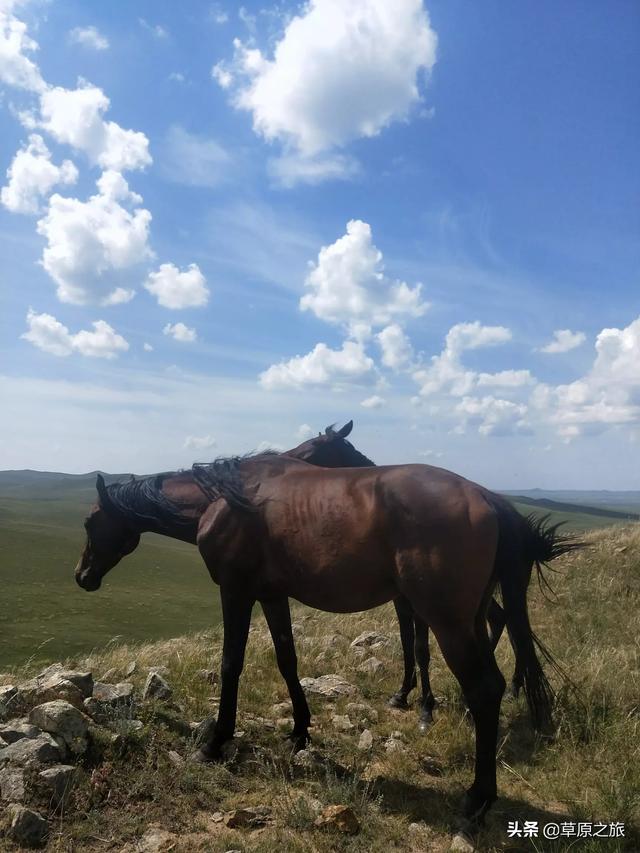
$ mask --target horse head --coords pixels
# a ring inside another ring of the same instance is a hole
[[[108,490],[102,475],[98,474],[96,485],[99,501],[92,508],[84,523],[87,539],[85,547],[75,570],[75,577],[78,584],[87,591],[99,590],[103,577],[125,556],[132,552],[137,546],[140,540],[140,534],[129,525],[110,500]]]
[[[320,467],[334,468],[343,467],[363,467],[374,466],[373,462],[358,451],[353,446],[346,438],[350,434],[353,427],[353,421],[351,420],[338,430],[332,425],[327,427],[324,432],[304,442],[294,449],[286,451],[284,455],[290,456]]]

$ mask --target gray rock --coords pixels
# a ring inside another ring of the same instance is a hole
[[[39,678],[31,680],[20,686],[21,706],[26,708],[37,704],[60,699],[68,702],[78,708],[82,708],[83,695],[79,688],[69,680],[53,676],[44,682]]]
[[[385,749],[388,753],[397,752],[401,752],[405,750],[405,745],[402,740],[393,737],[389,737],[384,743]]]
[[[338,698],[342,696],[349,696],[356,693],[356,688],[337,674],[329,674],[314,678],[307,677],[300,680],[300,684],[307,693],[324,696],[326,698]]]
[[[216,718],[211,715],[196,725],[192,732],[192,737],[195,744],[199,745],[212,739],[215,730],[216,722]]]
[[[24,738],[0,750],[0,767],[10,765],[27,767],[61,762],[62,751],[53,737],[43,731],[37,738]]]
[[[170,698],[173,692],[172,689],[163,677],[156,671],[151,671],[147,678],[143,692],[143,699],[152,699],[165,700]]]
[[[27,719],[23,718],[5,724],[0,726],[0,738],[7,744],[13,743],[23,738],[35,738],[40,734],[40,730],[35,726],[29,723]]]
[[[271,711],[274,717],[278,718],[290,714],[292,709],[292,705],[290,701],[282,701],[284,702],[277,703],[272,706]]]
[[[8,835],[19,845],[31,848],[44,846],[49,833],[49,823],[37,812],[18,804],[11,804],[7,810],[11,819],[11,823]]]
[[[129,663],[124,673],[125,677],[125,678],[129,678],[136,670],[137,664],[135,660]]]
[[[80,692],[83,698],[91,697],[94,683],[92,673],[88,671],[79,671],[66,668],[61,663],[55,663],[43,671],[37,676],[37,680],[40,681],[43,687],[52,686],[61,681],[71,682]]]
[[[77,708],[63,700],[55,700],[38,706],[32,710],[29,716],[29,721],[44,731],[60,737],[73,754],[80,755],[88,749],[88,727],[86,718]]]
[[[19,803],[24,801],[25,797],[25,776],[24,769],[19,767],[5,767],[0,770],[0,800],[8,802]]]
[[[454,837],[450,846],[450,851],[457,853],[475,853],[476,849],[470,837],[463,833],[457,833]]]
[[[66,805],[78,774],[78,769],[72,765],[60,764],[42,771],[38,775],[45,785],[51,790],[53,804],[56,808],[61,805]]]
[[[342,715],[334,714],[331,718],[333,727],[339,731],[347,732],[353,730],[354,726],[350,719],[348,715]]]
[[[184,766],[185,762],[184,758],[180,754],[174,750],[169,750],[168,754],[167,754],[170,761],[176,768],[180,769]]]
[[[384,664],[378,659],[374,657],[370,657],[357,667],[357,671],[367,675],[374,676],[384,669]]]
[[[358,749],[363,751],[367,751],[371,749],[373,745],[373,737],[372,732],[368,729],[364,729],[360,736],[358,743]]]
[[[158,827],[150,827],[139,840],[133,848],[124,848],[134,850],[138,853],[167,853],[174,848],[177,840],[177,835]]]
[[[13,685],[0,686],[0,720],[6,719],[16,707],[18,703],[18,689]]]
[[[349,715],[360,723],[374,722],[378,720],[378,711],[363,703],[348,703],[346,706],[346,710]]]
[[[381,634],[375,631],[365,631],[351,642],[350,647],[354,649],[361,648],[371,648],[376,649],[388,644],[390,641],[389,637]]]
[[[109,684],[101,682],[95,682],[93,686],[92,698],[99,702],[112,706],[118,706],[132,704],[134,687],[132,683],[126,682],[120,682],[116,684]]]

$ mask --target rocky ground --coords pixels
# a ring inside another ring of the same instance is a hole
[[[425,734],[419,731],[416,710],[390,710],[385,700],[398,687],[401,673],[399,638],[390,606],[365,615],[337,616],[299,610],[294,626],[303,682],[315,718],[310,747],[294,756],[285,737],[292,723],[286,689],[276,669],[270,639],[261,617],[254,618],[241,689],[237,734],[222,765],[201,766],[188,759],[214,721],[217,705],[220,631],[133,648],[115,644],[80,661],[53,664],[36,673],[25,669],[0,675],[0,849],[8,852],[45,846],[49,851],[117,851],[121,853],[224,851],[435,851],[475,849],[454,835],[459,798],[472,777],[473,735],[456,685],[433,647],[432,681],[438,700],[435,725]],[[565,821],[600,820],[625,822],[624,838],[580,841],[580,851],[639,850],[640,770],[638,727],[638,626],[640,595],[640,537],[637,526],[593,535],[591,551],[564,558],[557,582],[559,602],[554,608],[532,589],[533,624],[579,685],[579,694],[561,688],[556,715],[560,726],[555,740],[543,743],[531,734],[523,701],[504,702],[499,747],[499,799],[475,845],[480,850],[565,850],[577,842],[508,838],[509,820]],[[510,650],[504,641],[498,657],[507,676],[513,664]]]

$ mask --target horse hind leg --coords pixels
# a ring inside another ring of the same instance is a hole
[[[492,598],[489,605],[487,613],[487,618],[489,625],[489,634],[492,647],[494,651],[506,625],[506,617],[504,609]],[[524,682],[521,663],[519,660],[515,642],[507,625],[508,634],[515,656],[515,667],[509,690],[509,695],[514,698],[517,698],[523,686]]]
[[[485,814],[497,797],[496,772],[496,756],[499,710],[505,687],[505,681],[496,663],[486,629],[486,624],[483,617],[472,629],[455,626],[441,626],[433,629],[445,659],[448,665],[460,684],[474,722],[476,738],[475,773],[474,782],[465,795],[463,807],[464,831],[473,834],[482,823]]]
[[[404,710],[408,708],[407,698],[412,689],[416,688],[417,682],[415,668],[415,654],[414,645],[415,639],[414,614],[412,606],[404,596],[398,596],[393,601],[398,620],[404,661],[404,676],[402,684],[398,691],[391,696],[388,703],[390,707]]]
[[[261,602],[274,645],[279,670],[287,685],[293,708],[294,728],[288,737],[292,740],[296,751],[304,749],[310,739],[308,731],[311,721],[311,715],[305,695],[298,678],[297,667],[297,659],[292,631],[290,610],[288,598],[275,601]]]
[[[430,660],[429,643],[429,627],[417,614],[414,618],[415,630],[415,655],[419,670],[422,690],[419,708],[419,727],[422,732],[426,731],[433,722],[433,712],[435,701],[430,684],[429,671]]]

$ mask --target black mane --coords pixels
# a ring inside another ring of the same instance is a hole
[[[181,511],[181,507],[166,497],[162,490],[163,481],[167,478],[172,476],[177,472],[165,472],[140,478],[133,478],[125,483],[114,483],[106,487],[109,503],[112,508],[129,520],[140,522],[154,531],[171,526],[186,526],[193,523],[193,519],[184,517]]]
[[[129,520],[139,522],[153,531],[176,525],[186,527],[194,523],[193,517],[183,515],[184,508],[167,497],[162,490],[165,479],[185,473],[184,471],[161,473],[139,478],[133,478],[125,483],[115,483],[106,487],[108,501],[112,509]],[[193,463],[190,472],[196,485],[211,503],[223,497],[231,507],[247,511],[255,511],[255,507],[245,495],[239,471],[241,463],[247,459],[277,454],[268,451],[263,453],[219,458],[209,463]]]
[[[376,467],[375,463],[358,450],[346,439],[342,439],[343,443],[348,447],[351,452],[351,457],[349,460],[349,465],[344,467]]]

